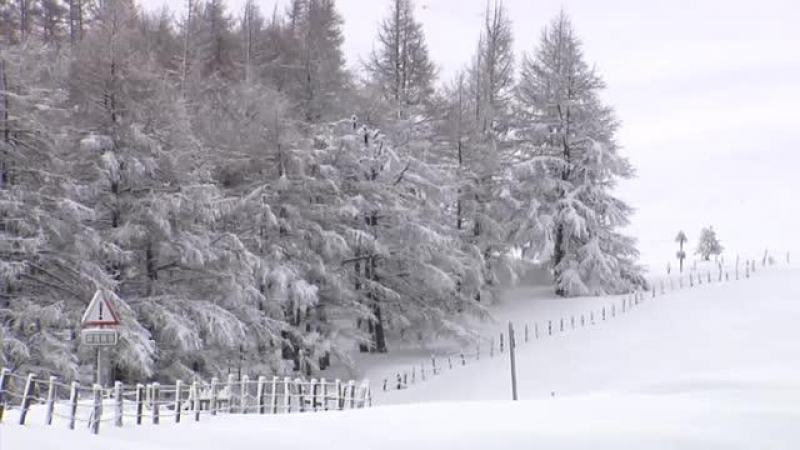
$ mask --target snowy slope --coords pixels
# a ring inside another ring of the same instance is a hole
[[[795,269],[770,268],[760,271],[752,280],[706,285],[649,300],[624,315],[613,320],[519,346],[517,358],[520,397],[524,399],[581,394],[600,391],[653,393],[703,390],[711,386],[734,386],[756,382],[780,384],[793,380],[800,382],[799,331],[796,326],[800,321],[800,273]],[[433,380],[404,391],[386,393],[380,400],[385,403],[412,403],[422,401],[477,400],[502,400],[510,397],[507,356],[501,362],[497,358],[474,363],[467,370],[447,371]]]
[[[107,425],[99,437],[82,430],[71,431],[34,425],[25,428],[5,423],[0,430],[1,450],[97,449],[176,450],[343,448],[348,449],[537,448],[560,449],[729,449],[800,449],[800,328],[800,269],[769,268],[750,280],[709,285],[649,300],[625,316],[584,329],[518,347],[520,402],[509,402],[508,355],[444,373],[433,380],[404,391],[386,393],[379,398],[382,405],[369,410],[272,417],[221,417],[203,422],[116,430]]]

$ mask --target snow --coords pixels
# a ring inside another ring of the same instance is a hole
[[[800,348],[798,322],[800,318],[800,269],[759,266],[754,278],[708,284],[647,300],[620,317],[525,344],[518,335],[517,361],[520,401],[511,403],[507,353],[449,370],[434,378],[401,391],[376,392],[374,409],[276,416],[221,416],[200,421],[116,429],[104,422],[99,436],[93,436],[85,429],[70,431],[63,426],[44,427],[34,415],[30,427],[13,425],[16,411],[10,411],[0,431],[0,449],[30,449],[213,450],[228,448],[242,450],[266,448],[425,449],[459,448],[548,449],[681,449],[753,448],[792,449],[800,447],[800,359],[796,357]],[[536,301],[511,307],[500,313],[502,319],[513,317],[518,324],[542,314],[561,315],[599,304],[603,299],[570,299],[565,308],[543,294]]]

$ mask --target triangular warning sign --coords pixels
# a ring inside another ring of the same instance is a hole
[[[101,289],[96,292],[93,297],[91,302],[84,313],[82,321],[83,325],[97,326],[100,325],[119,325],[120,321],[118,313],[117,313],[110,296]]]

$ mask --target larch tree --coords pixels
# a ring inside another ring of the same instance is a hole
[[[575,33],[569,17],[562,11],[544,31],[536,51],[524,58],[517,93],[521,121],[520,133],[527,156],[517,164],[535,167],[540,173],[542,189],[540,214],[552,217],[552,266],[558,295],[568,296],[627,292],[635,286],[643,284],[642,270],[636,262],[638,255],[634,239],[622,234],[619,229],[627,225],[633,212],[631,207],[613,195],[612,191],[619,181],[634,177],[634,170],[627,158],[622,155],[615,137],[619,124],[612,109],[601,102],[599,95],[606,85],[593,68],[586,63],[581,44]]]
[[[436,67],[429,57],[428,50],[421,24],[415,18],[413,0],[392,0],[389,14],[379,26],[377,41],[378,47],[373,50],[366,65],[366,69],[371,80],[382,94],[383,99],[390,105],[397,119],[406,119],[413,113],[412,109],[423,105],[431,99],[436,75]]]
[[[695,253],[701,257],[705,261],[709,261],[712,256],[717,256],[721,255],[724,249],[719,240],[713,227],[702,228],[698,242],[698,246]]]

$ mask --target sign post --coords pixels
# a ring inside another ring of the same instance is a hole
[[[102,385],[102,369],[103,365],[102,354],[103,347],[114,346],[118,343],[118,334],[116,330],[111,328],[105,328],[111,326],[118,326],[120,323],[120,319],[112,300],[113,297],[100,288],[94,295],[82,318],[82,324],[84,328],[81,332],[83,345],[96,347],[96,384]]]

